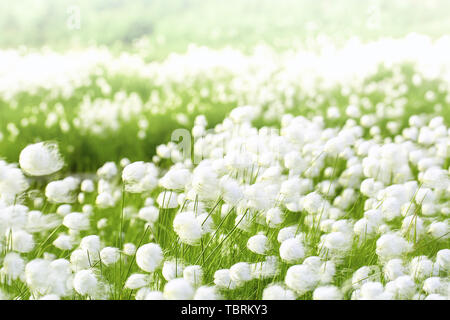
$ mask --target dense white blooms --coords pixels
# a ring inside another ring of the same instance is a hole
[[[125,243],[123,249],[123,253],[130,256],[135,254],[136,252],[136,246],[132,243]]]
[[[383,269],[385,278],[389,280],[394,280],[399,277],[405,275],[406,271],[406,269],[403,264],[403,260],[397,258],[396,259],[392,259],[390,260],[385,264]]]
[[[104,165],[97,170],[97,176],[101,178],[101,179],[110,180],[114,178],[118,173],[118,169],[116,164],[113,162],[109,161],[109,162],[104,163]]]
[[[22,150],[20,154],[19,161],[21,169],[26,173],[33,176],[41,176],[48,175],[54,173],[58,171],[63,167],[64,163],[62,159],[57,146],[55,143],[45,142],[42,142],[30,145],[29,145]]]
[[[383,260],[388,260],[401,257],[412,248],[411,244],[409,243],[403,238],[395,234],[384,234],[377,240],[376,245],[377,245],[376,250],[377,255]]]
[[[62,250],[69,250],[73,248],[73,242],[72,238],[69,235],[61,234],[53,241],[53,245],[57,248],[61,249]]]
[[[406,275],[405,276],[401,276],[390,282],[386,284],[386,291],[392,293],[395,298],[399,299],[408,299],[412,298],[412,297],[416,291],[416,285],[412,278],[410,276]]]
[[[448,52],[450,38],[433,39],[414,34],[395,40],[384,39],[368,44],[351,41],[340,49],[320,37],[316,53],[297,48],[283,53],[261,45],[248,55],[231,48],[215,50],[190,46],[186,53],[168,56],[164,61],[146,62],[141,53],[145,38],[135,44],[139,52],[115,56],[106,49],[92,48],[87,53],[22,53],[16,50],[0,52],[2,115],[0,126],[0,157],[18,160],[18,165],[0,161],[0,299],[113,299],[133,298],[138,300],[250,298],[275,299],[401,299],[432,300],[449,298],[450,251],[448,247],[450,207],[450,150],[447,111],[450,101]],[[20,147],[60,131],[59,140],[73,174],[52,179],[52,174],[62,170],[64,163],[55,143],[42,142]],[[168,131],[178,122],[185,134],[183,144],[173,141],[156,141],[164,135],[155,121],[165,120]],[[151,90],[143,95],[110,82],[123,75],[146,83]],[[95,171],[88,160],[96,161],[115,154]],[[66,103],[77,93],[77,107],[68,112]],[[25,71],[31,66],[46,66],[31,76]],[[225,116],[223,106],[239,105]],[[24,95],[37,103],[26,106]],[[141,154],[143,161],[130,162]],[[105,140],[104,150],[88,146],[100,146]],[[77,171],[85,166],[90,172]],[[129,140],[137,145],[125,146]]]

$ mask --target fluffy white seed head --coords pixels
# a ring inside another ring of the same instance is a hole
[[[96,289],[97,289],[98,282],[97,278],[94,273],[90,270],[81,270],[76,273],[73,280],[73,286],[76,292],[80,294],[81,295],[92,295],[94,294]]]
[[[202,284],[203,276],[203,270],[201,266],[199,265],[192,265],[184,268],[183,273],[183,278],[194,286],[197,287]]]
[[[289,263],[295,263],[300,261],[305,255],[305,249],[301,241],[298,237],[294,238],[289,238],[282,242],[279,250],[281,259]]]
[[[296,297],[293,291],[289,289],[284,288],[282,285],[276,284],[271,284],[263,290],[262,299],[265,300],[295,300]]]
[[[157,244],[153,243],[149,243],[140,247],[136,252],[136,262],[139,267],[143,270],[147,272],[154,272],[160,265],[163,259],[163,253],[161,247]]]
[[[41,142],[35,144],[29,145],[22,150],[20,154],[19,161],[22,170],[26,173],[33,176],[40,176],[49,175],[58,171],[65,165],[62,159],[57,146],[55,143],[47,142]]]
[[[194,212],[182,212],[177,214],[173,222],[173,226],[174,230],[177,234],[182,242],[191,245],[197,245],[202,235],[202,231],[201,224],[196,218]]]
[[[290,267],[287,271],[285,278],[285,284],[291,289],[298,293],[298,295],[302,295],[307,292],[313,290],[319,282],[320,278],[318,272],[309,266],[303,265],[296,265]]]
[[[335,286],[323,286],[316,288],[313,293],[313,300],[342,300],[343,296],[342,292]]]
[[[164,287],[164,298],[170,300],[191,300],[194,296],[194,290],[191,284],[187,281],[181,278],[177,278],[169,281]]]
[[[259,234],[254,236],[250,237],[247,243],[247,248],[251,251],[257,254],[261,254],[262,255],[266,253],[269,248],[269,244],[268,239],[264,234]]]

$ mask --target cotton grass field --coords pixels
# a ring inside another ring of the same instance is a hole
[[[315,37],[310,45],[280,46],[270,43],[246,47],[191,44],[182,52],[175,50],[161,58],[150,59],[144,52],[91,45],[81,48],[49,49],[0,48],[0,299],[25,300],[169,299],[368,300],[446,300],[450,298],[450,37],[408,33],[400,37],[380,37],[363,41],[353,37],[338,45],[326,36]]]

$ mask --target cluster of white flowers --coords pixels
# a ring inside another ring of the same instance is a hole
[[[184,55],[172,55],[164,61],[148,63],[135,56],[114,57],[104,50],[86,51],[86,64],[67,66],[65,82],[53,68],[22,82],[5,61],[16,67],[33,65],[48,56],[25,57],[0,52],[0,97],[13,109],[18,107],[16,97],[25,89],[32,94],[40,89],[50,90],[49,97],[71,97],[75,89],[90,85],[93,77],[103,97],[84,96],[71,119],[61,103],[49,107],[46,102],[22,111],[28,115],[19,122],[6,124],[5,135],[0,131],[0,143],[11,144],[20,139],[20,130],[44,115],[46,129],[58,125],[63,132],[74,130],[93,139],[126,127],[144,142],[153,124],[148,115],[169,114],[177,106],[184,106],[186,113],[173,116],[186,128],[193,119],[188,156],[182,144],[159,140],[152,159],[126,158],[105,162],[95,173],[72,173],[64,177],[65,163],[55,142],[28,143],[16,156],[19,165],[0,159],[0,298],[18,299],[133,298],[141,300],[249,298],[276,299],[450,299],[450,130],[444,110],[450,103],[450,61],[441,54],[450,48],[449,37],[432,42],[428,38],[414,35],[390,42],[386,52],[386,40],[364,45],[349,43],[346,47],[311,55],[301,50],[277,55],[266,47],[257,48],[251,57],[231,49],[216,51],[204,48],[192,48]],[[106,79],[117,74],[151,80],[154,87],[146,102],[137,93],[113,92]],[[208,127],[207,115],[196,115],[207,97],[212,104],[237,105],[220,123]],[[408,108],[408,94],[420,91],[422,81],[440,79],[440,86],[423,94],[431,112],[424,113]],[[385,80],[372,80],[382,62],[393,74]],[[408,61],[416,62],[412,76],[402,72],[401,64]],[[67,57],[51,54],[55,67],[61,67]],[[323,94],[338,87],[341,100]],[[185,94],[194,96],[186,107]]]

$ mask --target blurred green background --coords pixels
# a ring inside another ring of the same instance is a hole
[[[279,0],[78,0],[17,0],[19,1],[0,1],[0,47],[5,48],[21,46],[34,47],[49,46],[56,49],[63,50],[69,47],[81,47],[97,44],[120,50],[136,48],[136,39],[144,39],[146,56],[152,59],[164,58],[169,52],[183,52],[191,42],[215,48],[230,46],[243,50],[247,50],[257,44],[265,43],[281,49],[286,49],[307,38],[321,34],[327,35],[337,43],[342,42],[353,36],[357,36],[366,41],[376,39],[383,36],[401,37],[411,32],[417,32],[436,37],[450,33],[450,1],[444,0]],[[72,29],[67,26],[74,8],[80,12],[80,29]]]

